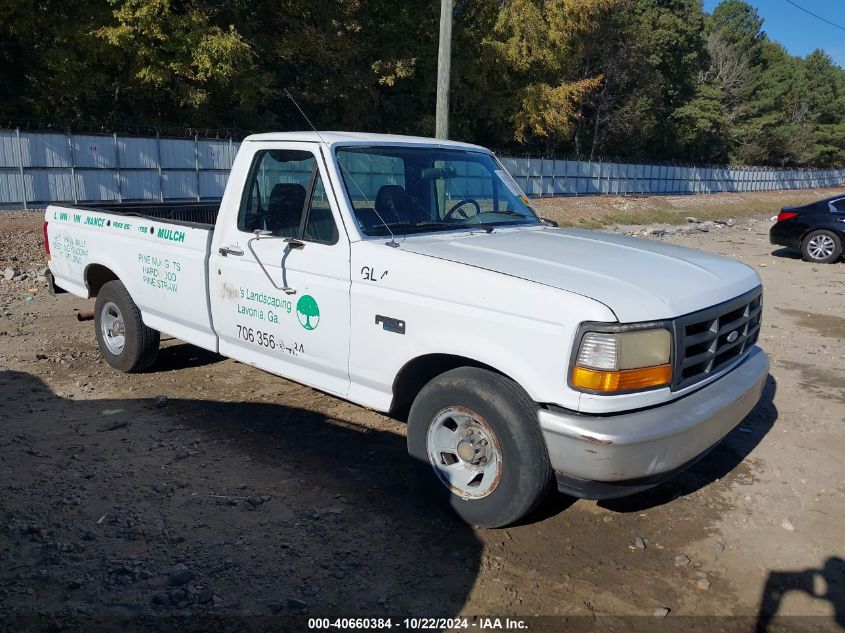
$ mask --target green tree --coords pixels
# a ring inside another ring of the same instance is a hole
[[[315,318],[319,319],[320,313],[318,305],[315,299],[309,295],[304,295],[298,300],[296,308],[298,313],[305,317],[306,321],[302,324],[305,329],[312,330],[316,327],[316,323],[312,325],[311,319]],[[302,322],[301,317],[299,322]]]
[[[455,0],[450,128],[455,138],[489,145],[502,151],[574,153],[589,158],[605,157],[641,161],[672,160],[790,165],[845,166],[845,72],[820,50],[801,60],[767,38],[758,11],[744,0],[724,0],[707,16],[699,0]],[[252,130],[301,129],[308,125],[285,94],[288,88],[317,127],[429,135],[433,133],[439,5],[426,0],[287,0],[190,0],[5,0],[0,3],[0,118],[113,128],[127,124],[168,127],[239,127]]]
[[[240,95],[237,84],[249,82],[255,53],[233,25],[219,26],[212,21],[214,10],[196,4],[176,5],[169,0],[108,0],[113,8],[114,22],[92,32],[121,52],[123,69],[135,80],[129,90],[149,103],[156,103],[159,115],[171,115],[171,107],[188,112],[201,113],[215,110],[212,96],[230,95],[222,101],[231,107]]]
[[[122,81],[115,57],[107,45],[90,35],[91,30],[99,27],[110,15],[105,3],[89,3],[82,0],[4,0],[0,5],[0,118],[34,122],[41,121],[59,125],[77,121],[94,122],[106,126],[114,122],[113,106]]]
[[[829,55],[817,49],[807,57],[803,62],[807,88],[805,95],[808,121],[812,127],[811,144],[802,163],[825,167],[845,164],[845,73],[842,68],[835,65]]]
[[[488,43],[511,73],[518,78],[518,86],[511,104],[511,119],[514,126],[513,138],[519,142],[539,139],[553,143],[565,140],[573,134],[586,97],[602,85],[603,76],[577,61],[583,59],[586,43],[596,36],[605,15],[618,10],[624,5],[623,0],[508,0],[502,7]]]
[[[730,48],[748,55],[755,64],[762,44],[766,39],[766,35],[762,32],[763,20],[759,15],[757,9],[743,0],[723,0],[714,10],[711,17],[710,31],[718,33],[723,40]]]

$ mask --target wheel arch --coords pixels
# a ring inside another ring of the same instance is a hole
[[[466,356],[444,353],[428,353],[409,360],[398,372],[393,382],[392,394],[393,394],[390,410],[390,414],[394,417],[405,419],[411,404],[426,384],[436,377],[448,371],[462,367],[473,367],[487,370],[507,378],[517,384],[520,384],[506,373],[488,364]]]
[[[800,242],[803,244],[804,241],[811,233],[822,230],[826,230],[831,232],[835,234],[845,243],[845,228],[841,228],[836,226],[816,226],[807,230],[801,235]]]
[[[85,284],[88,289],[90,298],[96,297],[104,285],[110,281],[120,280],[119,276],[111,269],[107,266],[97,263],[92,263],[85,268],[84,277]]]

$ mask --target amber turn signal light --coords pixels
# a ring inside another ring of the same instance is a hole
[[[575,366],[572,375],[572,386],[583,389],[601,392],[617,392],[632,391],[668,385],[671,381],[672,369],[670,364],[618,371],[604,371]]]

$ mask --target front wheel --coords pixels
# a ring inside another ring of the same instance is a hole
[[[842,238],[833,231],[825,230],[817,230],[808,234],[804,239],[802,243],[802,255],[806,261],[821,264],[832,263],[838,260],[842,256],[843,248]]]
[[[444,500],[465,522],[483,527],[502,527],[516,522],[536,507],[549,491],[552,475],[547,451],[537,420],[537,407],[523,390],[511,380],[493,372],[477,368],[463,367],[441,374],[426,385],[414,401],[409,414],[407,438],[409,453],[421,478],[434,494]]]
[[[149,368],[156,359],[160,342],[160,333],[148,327],[143,323],[140,311],[122,282],[114,280],[103,285],[98,294],[95,305],[94,324],[99,349],[108,364],[118,370],[127,373],[141,372]]]

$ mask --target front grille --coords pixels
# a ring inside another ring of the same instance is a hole
[[[734,364],[756,343],[759,334],[762,312],[762,286],[735,299],[679,318],[674,320],[675,352],[672,390],[679,390],[702,381]]]

